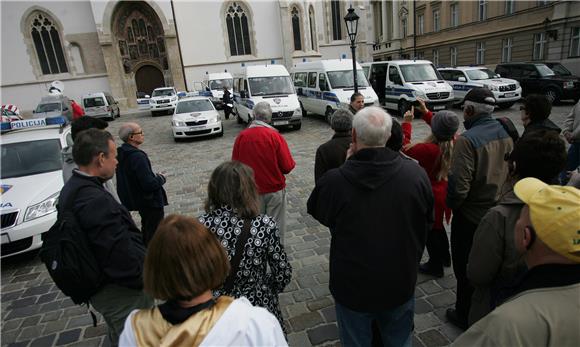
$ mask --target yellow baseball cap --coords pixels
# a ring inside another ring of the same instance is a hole
[[[580,190],[573,187],[565,186],[549,185],[535,178],[526,178],[517,182],[514,188],[515,193],[529,208],[531,221],[537,235],[550,249],[575,262],[580,264]]]

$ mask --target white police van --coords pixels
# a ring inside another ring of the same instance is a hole
[[[0,147],[2,164],[1,169],[1,258],[37,249],[42,245],[41,234],[47,231],[56,222],[58,196],[63,185],[62,162],[61,152],[63,148],[72,144],[70,129],[63,117],[51,117],[16,121],[1,124],[2,133],[1,137],[2,143]]]
[[[206,93],[200,93],[199,96],[206,96],[210,97],[211,101],[215,107],[219,109],[223,108],[223,96],[224,92],[222,88],[227,87],[233,98],[233,77],[228,71],[221,73],[206,73],[203,83],[205,88],[204,87]]]
[[[291,126],[296,130],[301,129],[302,117],[302,111],[289,74],[285,67],[281,65],[254,65],[245,67],[242,74],[234,77],[234,112],[237,116],[238,123],[249,122],[253,118],[252,111],[254,106],[260,102],[268,102],[272,109],[272,124],[274,127],[285,126]]]
[[[391,61],[366,63],[362,64],[364,70],[366,70],[368,79],[379,97],[380,103],[389,109],[397,110],[401,116],[410,108],[412,104],[416,104],[416,97],[425,100],[426,106],[431,110],[435,111],[445,109],[454,101],[454,93],[452,88],[441,76],[430,61],[424,60],[395,60]]]
[[[315,114],[322,115],[329,121],[334,111],[338,108],[343,107],[347,108],[350,103],[350,98],[354,92],[353,77],[353,67],[351,59],[334,59],[300,63],[297,63],[293,69],[293,79],[302,110],[302,115],[306,116],[308,112]],[[357,81],[359,93],[363,94],[365,106],[369,106],[375,104],[378,100],[376,93],[369,84],[360,65],[356,62],[357,72]]]
[[[443,78],[453,87],[457,102],[462,103],[467,92],[475,87],[482,87],[490,89],[494,95],[498,107],[503,108],[509,108],[522,97],[522,89],[518,81],[512,79],[502,78],[497,74],[488,68],[479,66],[480,67],[464,67],[442,68],[438,69]]]

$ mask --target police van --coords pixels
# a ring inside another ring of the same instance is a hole
[[[435,111],[445,109],[454,101],[454,93],[452,88],[441,76],[430,61],[422,60],[395,60],[391,61],[366,63],[362,64],[364,70],[366,70],[368,79],[379,97],[380,103],[389,109],[397,110],[401,116],[416,102],[416,97],[425,100],[426,106],[431,110]]]
[[[301,129],[302,115],[302,111],[289,74],[285,67],[281,65],[252,65],[244,68],[242,73],[234,78],[234,112],[237,116],[238,123],[247,123],[251,121],[253,117],[252,112],[254,106],[258,103],[263,101],[269,103],[272,109],[272,124],[274,127],[283,126],[291,126],[296,130]]]
[[[37,249],[42,245],[41,234],[47,231],[56,222],[58,196],[63,185],[62,162],[61,152],[63,148],[72,144],[70,129],[63,117],[51,117],[13,121],[9,123],[1,123],[2,134],[1,155],[1,192],[2,196],[0,208],[1,214],[1,258]]]
[[[292,70],[293,79],[302,110],[303,116],[305,116],[309,113],[324,115],[329,122],[333,112],[338,108],[343,107],[347,108],[350,103],[350,98],[354,92],[353,77],[353,69],[352,60],[348,59],[334,59],[300,63],[296,64]],[[357,82],[359,93],[363,94],[365,106],[374,105],[378,98],[375,92],[370,86],[366,78],[360,65],[357,63]]]
[[[207,71],[203,82],[205,91],[210,93],[200,93],[199,96],[208,96],[216,108],[220,109],[223,108],[223,95],[224,93],[223,88],[226,87],[232,94],[233,82],[233,77],[230,73],[226,72],[220,73],[207,73]]]
[[[493,93],[496,100],[496,104],[501,108],[509,108],[522,97],[522,89],[518,81],[512,79],[502,78],[497,74],[488,68],[479,66],[480,67],[464,67],[440,68],[439,71],[442,76],[453,88],[458,103],[462,103],[467,92],[475,87],[482,87],[487,88]]]

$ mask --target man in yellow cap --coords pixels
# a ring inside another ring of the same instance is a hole
[[[550,186],[535,178],[524,178],[513,187],[516,195],[526,204],[522,210],[514,230],[516,247],[524,256],[529,270],[511,290],[511,298],[473,326],[454,342],[455,346],[579,346],[580,339],[580,190],[573,187]]]

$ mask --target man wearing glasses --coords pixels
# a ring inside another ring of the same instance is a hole
[[[117,191],[123,205],[130,211],[138,211],[141,219],[143,238],[145,245],[150,241],[158,225],[164,216],[164,206],[168,204],[166,192],[163,187],[166,181],[164,173],[154,173],[149,159],[146,153],[138,147],[144,143],[144,133],[141,127],[136,123],[124,123],[119,130],[119,136],[124,143],[118,149],[117,159],[119,163],[117,169]]]

